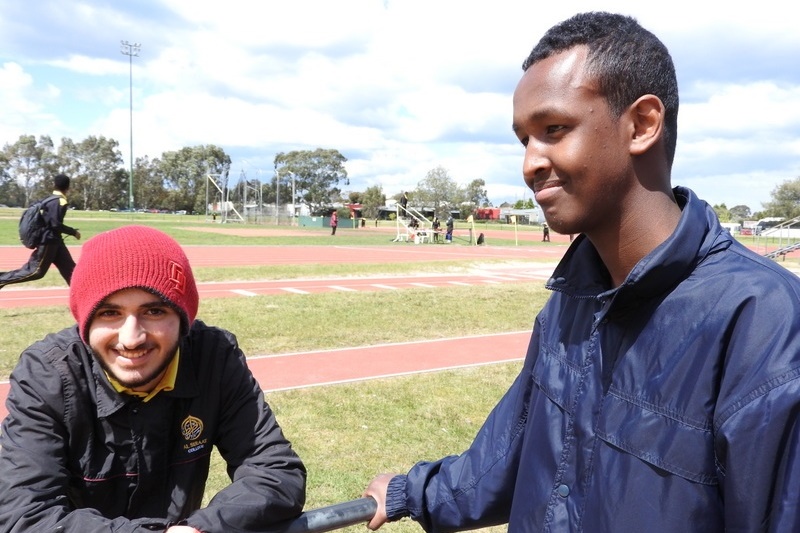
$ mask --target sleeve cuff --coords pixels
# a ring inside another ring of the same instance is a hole
[[[387,489],[385,508],[388,521],[395,521],[410,515],[406,505],[406,493],[407,475],[397,475],[392,478],[389,483]]]

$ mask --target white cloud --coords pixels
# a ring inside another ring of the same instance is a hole
[[[699,93],[705,99],[701,102],[684,103],[681,108],[681,124],[689,135],[704,135],[722,132],[729,134],[751,135],[755,132],[778,135],[800,124],[800,85],[778,85],[770,80],[742,85],[716,84],[704,82],[695,85],[691,89],[696,98]]]
[[[582,0],[544,5],[526,0],[497,0],[490,4],[443,0],[355,0],[252,3],[244,0],[229,0],[222,6],[209,0],[152,0],[120,4],[83,0],[72,6],[47,0],[33,3],[4,2],[0,7],[0,142],[12,142],[22,133],[81,139],[93,134],[116,138],[124,149],[129,141],[129,60],[118,52],[120,39],[142,42],[141,56],[133,58],[134,154],[154,156],[192,144],[217,144],[230,153],[238,167],[270,177],[276,151],[322,147],[339,149],[350,159],[347,166],[354,189],[380,184],[388,195],[415,187],[430,169],[442,165],[459,183],[485,178],[490,199],[498,203],[527,197],[521,177],[521,151],[510,130],[511,96],[525,55],[548,27],[580,10],[603,9],[634,15],[671,47],[681,79],[682,104],[675,182],[695,187],[712,203],[761,203],[779,181],[796,177],[800,132],[800,73],[792,68],[800,52],[800,33],[777,0],[763,0],[758,6],[736,9],[680,0],[665,6],[629,0]]]
[[[57,132],[63,131],[63,127],[57,117],[45,110],[45,103],[57,99],[61,91],[56,87],[49,84],[40,89],[35,88],[33,77],[28,73],[17,63],[9,62],[3,64],[0,70],[0,97],[3,102],[0,113],[0,142],[12,144],[23,134],[44,135],[52,135],[54,139]],[[31,131],[26,129],[30,124],[43,125],[46,129]]]
[[[58,59],[47,62],[51,66],[70,71],[74,73],[98,76],[128,74],[130,66],[127,63],[123,64],[118,61],[107,59],[94,58],[81,55],[72,54],[66,59]]]

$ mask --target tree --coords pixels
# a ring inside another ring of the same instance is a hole
[[[344,164],[347,160],[338,150],[317,148],[313,151],[293,151],[286,153],[281,152],[276,155],[274,161],[276,175],[273,179],[272,188],[275,189],[275,180],[279,180],[281,191],[291,191],[285,197],[292,203],[291,193],[293,180],[296,198],[307,204],[312,215],[324,215],[330,212],[333,204],[341,195],[341,189],[337,188],[340,181],[349,186],[347,174]]]
[[[386,197],[382,190],[382,186],[373,186],[366,189],[361,196],[362,212],[362,216],[366,218],[377,218],[379,213],[379,209],[386,204]]]
[[[475,208],[480,207],[488,207],[492,204],[489,201],[485,187],[486,185],[485,180],[481,179],[475,179],[466,186],[465,193],[466,201],[474,205]]]
[[[167,199],[167,190],[164,183],[164,175],[161,169],[161,163],[159,159],[150,160],[147,156],[137,158],[134,168],[134,196],[136,204],[143,209],[160,208],[167,208],[168,204]],[[117,207],[127,207],[127,203],[123,203]],[[128,195],[123,195],[124,199]],[[124,169],[118,169],[123,171],[124,174]]]
[[[361,192],[353,191],[352,191],[347,194],[347,196],[349,203],[354,204],[361,204],[363,200],[362,197],[363,196]]]
[[[516,209],[535,209],[535,204],[532,198],[522,199],[516,201],[513,207]]]
[[[731,220],[730,213],[728,209],[724,203],[722,204],[712,206],[715,211],[720,222],[728,222]]]
[[[52,183],[47,183],[46,178],[54,173],[56,166],[56,160],[52,139],[48,136],[41,136],[38,141],[33,135],[21,135],[17,141],[11,145],[6,144],[3,150],[7,174],[21,186],[24,193],[24,206],[28,206],[31,200],[49,193],[52,189]]]
[[[425,178],[419,182],[416,189],[413,194],[415,204],[422,205],[433,208],[436,216],[443,219],[448,215],[451,210],[458,206],[463,196],[457,184],[449,175],[446,169],[439,166],[427,172]]]
[[[14,207],[24,205],[25,199],[25,194],[22,188],[13,177],[8,172],[8,161],[5,152],[0,152],[0,204],[2,204]]]
[[[159,169],[164,178],[164,183],[167,189],[167,195],[164,207],[171,210],[184,210],[191,213],[201,213],[205,212],[206,187],[208,187],[207,179],[210,174],[216,176],[217,182],[222,182],[223,188],[227,188],[227,180],[231,164],[230,157],[219,147],[212,145],[202,145],[193,147],[185,147],[178,151],[163,153],[159,165]]]
[[[58,150],[58,157],[62,170],[71,176],[70,193],[71,203],[83,209],[107,209],[122,205],[127,198],[127,179],[122,184],[116,172],[121,166],[123,162],[118,142],[112,139],[91,136],[76,144],[70,138],[64,138]]]
[[[765,209],[763,213],[763,217],[783,217],[790,219],[800,216],[800,177],[793,180],[788,180],[777,186],[772,193],[772,200],[764,204]]]
[[[748,220],[752,215],[751,211],[749,207],[745,205],[738,205],[728,209],[732,220],[740,223],[744,220]]]

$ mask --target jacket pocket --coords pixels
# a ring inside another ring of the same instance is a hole
[[[580,378],[580,368],[568,358],[567,354],[549,348],[546,344],[541,344],[539,355],[532,369],[532,378],[537,388],[564,412],[571,412],[573,408],[573,393],[576,389]]]
[[[637,399],[627,397],[612,388],[605,397],[603,409],[598,421],[597,436],[604,441],[660,469],[693,482],[711,485],[718,484],[714,455],[714,441],[710,422],[705,422],[686,420],[675,414]]]

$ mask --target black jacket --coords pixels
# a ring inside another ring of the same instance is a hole
[[[51,200],[49,196],[43,206],[43,216],[47,226],[42,236],[42,240],[40,244],[44,244],[56,241],[61,239],[61,234],[67,234],[73,236],[77,236],[77,230],[63,223],[69,204],[65,195],[58,191],[54,191],[52,197],[57,198]]]
[[[208,533],[259,531],[274,522],[289,519],[301,513],[305,497],[305,468],[279,427],[232,334],[196,321],[181,343],[178,375],[174,390],[160,392],[148,402],[116,392],[74,326],[47,337],[25,350],[12,374],[7,406],[9,414],[2,424],[0,462],[0,532],[40,531],[119,532],[163,531],[169,524],[185,523]],[[200,509],[214,444],[226,462],[232,483],[217,494],[207,507]]]

